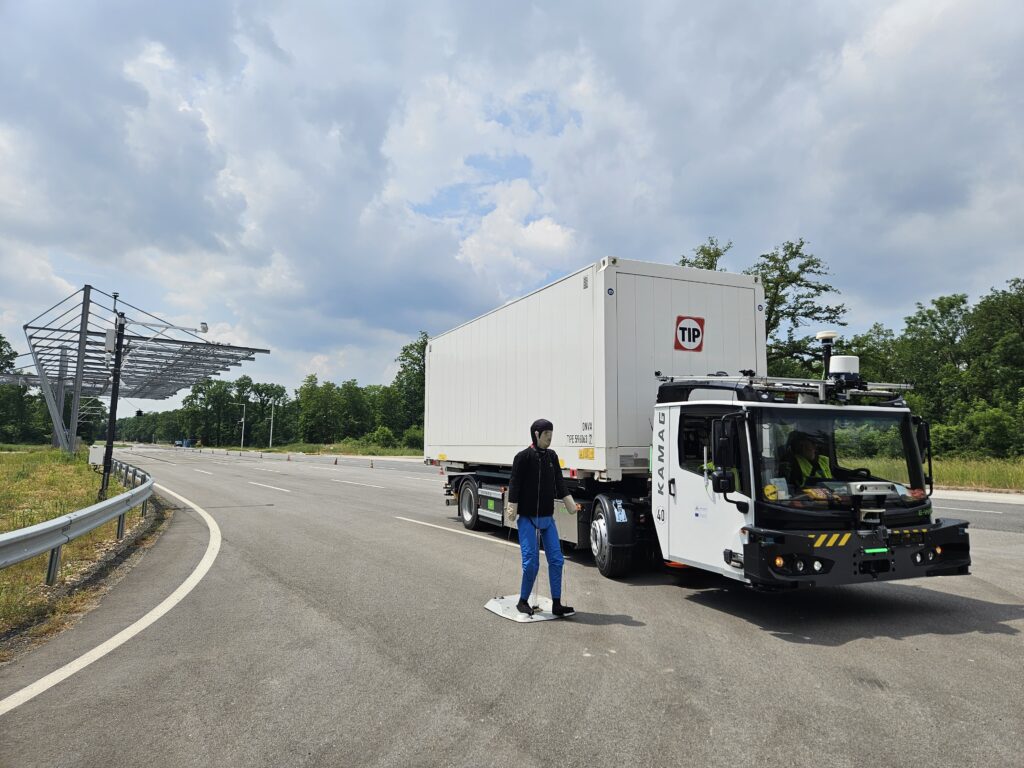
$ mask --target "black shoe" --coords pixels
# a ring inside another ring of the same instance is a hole
[[[517,604],[516,607],[518,611],[524,614],[532,616],[534,611],[526,600],[521,599]]]
[[[553,601],[552,614],[556,616],[566,616],[575,613],[575,609],[570,606],[563,606],[560,600],[556,599]]]

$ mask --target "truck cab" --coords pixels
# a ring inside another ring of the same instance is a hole
[[[967,522],[934,518],[930,497],[930,450],[927,424],[912,415],[901,394],[907,385],[869,385],[857,379],[801,380],[747,376],[663,379],[655,406],[652,460],[652,519],[663,559],[708,570],[757,586],[772,588],[855,583],[902,578],[969,573],[970,560]]]

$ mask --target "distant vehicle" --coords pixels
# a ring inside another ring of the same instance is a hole
[[[822,380],[767,377],[764,290],[757,277],[608,258],[430,340],[426,351],[425,462],[445,468],[447,503],[455,503],[467,529],[487,521],[503,526],[512,457],[529,441],[528,424],[541,417],[555,424],[552,447],[558,454],[569,490],[581,507],[575,518],[556,501],[555,513],[563,540],[591,549],[600,572],[607,577],[623,576],[638,560],[653,558],[706,570],[760,588],[850,584],[924,576],[967,574],[971,563],[967,521],[933,517],[930,439],[927,423],[911,413],[903,397],[909,385],[868,383],[860,377],[857,357],[830,355],[835,333],[821,332],[826,374]],[[808,442],[815,444],[813,463],[802,456]]]
[[[175,440],[174,442],[174,446],[177,447],[182,447],[183,445],[183,441],[181,440]]]

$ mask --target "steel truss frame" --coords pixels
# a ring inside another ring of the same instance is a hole
[[[124,311],[126,321],[120,378],[120,397],[159,400],[169,398],[181,390],[254,359],[256,354],[269,354],[269,350],[206,341],[190,330],[173,326],[156,316],[89,285],[85,286],[25,324],[24,329],[37,374],[13,374],[5,376],[6,382],[39,387],[43,394],[60,448],[72,452],[78,425],[86,413],[95,413],[100,397],[110,398],[112,366],[106,347],[107,332],[115,328],[116,313]],[[64,419],[66,391],[70,388],[72,397],[71,415],[66,424]]]

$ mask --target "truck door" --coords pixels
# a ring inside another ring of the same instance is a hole
[[[655,419],[651,462],[653,511],[656,531],[663,556],[668,558],[670,521],[677,492],[671,469],[675,461],[676,427],[679,417],[679,406],[658,406],[655,410]]]
[[[673,560],[720,573],[733,578],[743,579],[743,572],[726,564],[723,557],[724,549],[742,550],[741,530],[751,513],[744,514],[732,503],[713,491],[710,479],[712,422],[726,413],[735,411],[735,406],[695,404],[676,407],[673,421],[674,441],[667,485],[668,549],[665,556]],[[747,484],[744,472],[737,471],[737,492],[729,498],[750,498],[742,491]]]

